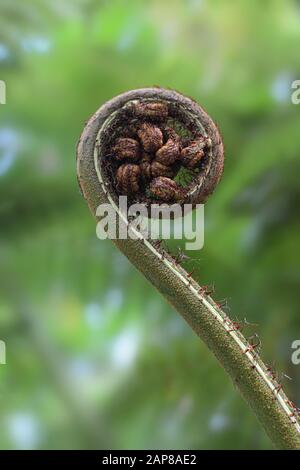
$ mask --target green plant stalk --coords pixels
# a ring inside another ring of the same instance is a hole
[[[206,295],[196,281],[166,253],[157,250],[153,244],[132,227],[128,223],[125,216],[119,210],[105,182],[101,169],[97,163],[96,144],[105,122],[111,113],[120,103],[115,99],[100,108],[88,122],[81,136],[77,150],[77,173],[81,191],[89,206],[91,211],[97,219],[97,209],[100,204],[110,204],[116,211],[118,224],[126,224],[131,235],[136,236],[135,240],[130,238],[113,240],[115,244],[136,268],[143,274],[183,317],[195,332],[206,344],[232,379],[233,383],[250,406],[261,423],[271,440],[277,448],[286,449],[300,449],[300,425],[289,400],[280,386],[272,376],[258,354],[251,346],[244,336],[235,328],[234,324],[213,300],[210,296]],[[132,95],[128,94],[128,100]]]

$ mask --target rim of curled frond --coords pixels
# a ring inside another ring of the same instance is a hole
[[[115,126],[116,117],[121,115],[122,110],[129,109],[137,103],[158,102],[167,103],[170,115],[169,118],[174,118],[174,109],[178,115],[183,116],[203,135],[207,138],[207,149],[206,158],[204,166],[195,178],[192,185],[180,201],[180,204],[190,204],[194,205],[204,203],[213,192],[220,180],[223,172],[224,164],[224,148],[222,138],[218,128],[212,119],[200,105],[193,100],[173,90],[168,90],[161,88],[142,88],[124,93],[115,97],[100,107],[92,119],[99,120],[99,130],[97,138],[98,156],[98,165],[105,165],[104,156],[104,136],[111,133],[111,126]],[[114,187],[112,187],[111,174],[107,174],[104,166],[103,177],[106,186],[109,187],[116,200],[118,195]],[[150,202],[158,202],[153,200]]]

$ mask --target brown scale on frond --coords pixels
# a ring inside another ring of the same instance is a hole
[[[145,103],[136,103],[134,106],[134,114],[139,117],[151,120],[163,121],[167,119],[168,115],[168,107],[166,103],[158,102],[149,102]]]
[[[112,150],[118,160],[122,161],[123,160],[129,160],[133,162],[137,161],[139,159],[140,155],[140,146],[138,141],[134,139],[124,137],[123,139],[122,137],[117,139],[114,146]]]
[[[156,160],[165,165],[171,165],[179,158],[180,154],[180,147],[179,143],[171,139],[169,139],[164,146],[161,147],[156,153]]]
[[[184,167],[191,169],[196,168],[205,154],[204,150],[207,145],[207,140],[204,136],[200,136],[197,140],[192,141],[189,145],[182,149],[181,152],[180,158]]]
[[[137,133],[143,147],[146,152],[152,152],[154,153],[163,146],[163,136],[162,132],[159,127],[155,126],[150,123],[143,123]]]
[[[208,140],[206,137],[202,136],[201,136],[194,140],[187,145],[182,151],[181,154],[185,152],[185,151],[189,153],[190,155],[195,154],[203,150],[208,144]]]
[[[183,191],[175,181],[169,178],[160,176],[152,180],[149,188],[152,195],[161,200],[169,202],[175,201],[179,201],[183,196]]]
[[[141,177],[144,183],[146,183],[150,181],[152,177],[151,166],[151,158],[149,154],[145,153],[144,153],[140,161],[140,165],[139,165],[141,173]]]
[[[118,169],[116,175],[118,185],[121,191],[125,194],[136,193],[139,191],[140,187],[139,183],[141,174],[140,167],[134,164],[122,164]]]
[[[156,160],[154,160],[151,165],[151,175],[154,179],[155,178],[159,176],[165,176],[171,178],[175,176],[177,172],[177,168],[173,166],[167,166],[163,164]]]
[[[189,148],[185,148],[181,153],[181,159],[182,165],[189,169],[193,169],[197,167],[204,156],[205,154],[204,150],[201,150],[195,153],[193,152],[189,152]]]
[[[181,141],[180,137],[173,128],[169,127],[164,128],[163,131],[164,136],[166,141],[170,139],[176,142],[180,143]]]

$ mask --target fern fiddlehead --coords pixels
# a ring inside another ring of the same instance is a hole
[[[95,217],[99,219],[97,209],[102,204],[110,204],[117,216],[117,226],[123,225],[133,237],[113,239],[115,244],[133,264],[179,312],[196,333],[207,345],[230,376],[234,384],[251,407],[274,444],[279,448],[300,449],[300,426],[294,405],[287,397],[275,377],[263,362],[253,344],[244,337],[237,326],[211,297],[205,288],[200,286],[172,256],[136,229],[120,209],[117,202],[120,189],[126,192],[130,202],[142,201],[148,209],[154,196],[175,200],[178,193],[180,202],[194,205],[207,199],[220,179],[223,168],[223,144],[217,128],[211,119],[198,104],[176,92],[159,88],[147,88],[128,92],[116,97],[99,108],[86,125],[80,138],[77,150],[77,174],[81,191]],[[176,158],[172,156],[176,150],[177,135],[183,135],[182,139],[186,139],[184,157],[187,167],[201,162],[201,171],[196,172],[192,180],[184,191],[169,176],[178,171]],[[137,155],[133,137],[138,133],[151,151],[151,144],[155,150],[154,165],[149,155]],[[169,146],[165,151],[156,149],[155,145],[161,146],[159,127],[163,129],[164,139]],[[206,138],[206,154],[202,150],[202,145],[193,140],[198,133]],[[142,192],[139,180],[155,177]],[[157,176],[157,171],[165,171],[168,166],[168,176]],[[190,135],[190,140],[178,126],[178,121]],[[118,147],[111,147],[123,131],[122,140],[117,143]],[[112,150],[119,156],[114,162]],[[168,118],[167,126],[161,124]],[[143,130],[137,132],[137,125]],[[150,193],[154,186],[156,193]],[[194,152],[193,145],[199,146]],[[147,139],[152,137],[152,145]]]

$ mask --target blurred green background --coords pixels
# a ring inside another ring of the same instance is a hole
[[[258,324],[265,360],[294,379],[284,381],[292,399],[300,404],[300,368],[291,364],[291,342],[300,337],[299,298],[299,199],[300,106],[291,105],[291,82],[300,77],[300,2],[295,0],[236,1],[180,0],[125,1],[67,0],[0,0],[0,79],[7,83],[7,104],[0,107],[0,339],[7,343],[7,365],[0,365],[0,447],[4,449],[167,448],[236,449],[271,448],[271,443],[212,355],[174,311],[114,247],[111,242],[96,239],[95,224],[78,190],[75,169],[75,146],[85,122],[103,102],[117,94],[136,87],[158,85],[174,88],[198,100],[219,124],[225,140],[226,162],[224,178],[206,207],[205,249],[191,255],[200,259],[195,273],[201,284],[215,283],[217,299],[227,298],[232,315]]]

